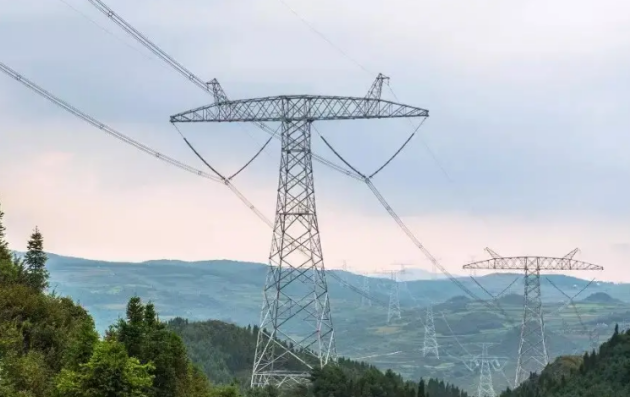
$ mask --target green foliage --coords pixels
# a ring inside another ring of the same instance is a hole
[[[152,364],[140,364],[139,360],[133,357],[129,357],[123,344],[113,341],[102,341],[96,345],[92,356],[88,362],[81,365],[78,371],[63,369],[56,379],[56,392],[58,397],[81,397],[104,396],[129,397],[149,397],[154,377],[150,372],[153,368]]]
[[[45,266],[46,265],[47,257],[46,253],[44,252],[43,237],[38,228],[36,227],[32,234],[27,246],[27,252],[25,256],[26,272],[26,284],[39,291],[44,291],[48,286],[48,282],[49,274]]]
[[[561,357],[544,369],[540,375],[534,374],[529,379],[514,390],[509,390],[503,393],[500,397],[572,397],[576,396],[613,397],[625,397],[630,395],[630,333],[620,334],[616,326],[615,331],[610,339],[599,347],[598,351],[587,352],[581,357]]]
[[[11,261],[12,257],[11,253],[9,249],[8,243],[6,240],[6,228],[3,223],[4,217],[4,213],[0,204],[0,262]]]
[[[241,327],[215,320],[203,322],[190,322],[181,318],[176,318],[167,323],[168,327],[181,336],[188,349],[192,361],[198,364],[208,377],[216,383],[229,383],[235,378],[239,384],[247,384],[250,379],[258,331],[258,327]],[[421,387],[417,383],[407,382],[400,376],[391,371],[382,372],[368,364],[340,358],[337,365],[329,365],[321,369],[315,369],[311,375],[311,383],[309,387],[297,386],[279,391],[271,387],[263,389],[246,389],[242,391],[248,397],[418,397],[417,392]],[[441,381],[431,379],[427,382],[421,381],[428,394],[421,397],[463,397],[467,395],[457,388]],[[300,368],[291,366],[287,369]],[[230,388],[226,393],[233,393]]]

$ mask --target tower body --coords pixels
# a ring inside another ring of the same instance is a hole
[[[275,221],[269,259],[270,265],[263,292],[263,303],[251,384],[255,386],[275,385],[279,386],[288,383],[300,383],[308,379],[310,370],[336,360],[335,342],[316,210],[311,151],[311,120],[282,121],[282,146]]]
[[[477,397],[497,397],[493,387],[492,376],[492,369],[489,360],[488,356],[487,345],[482,345],[483,351],[480,366],[480,374],[479,383],[477,389]]]
[[[361,307],[371,307],[372,305],[372,300],[368,298],[370,293],[370,280],[367,276],[363,278],[362,290],[364,294],[362,295],[361,300]]]
[[[426,309],[425,325],[424,330],[423,352],[423,356],[432,355],[439,359],[439,346],[437,340],[434,322],[433,306],[429,305]]]
[[[540,268],[537,260],[534,260],[525,267],[524,288],[524,305],[523,318],[521,326],[521,335],[519,344],[515,382],[515,387],[527,379],[532,372],[540,373],[549,362],[548,352],[546,345],[542,307],[540,283]]]
[[[394,320],[400,320],[401,318],[400,302],[399,297],[399,284],[397,280],[396,273],[392,273],[392,278],[393,282],[392,284],[392,288],[390,292],[388,309],[387,320],[387,324],[390,324]]]

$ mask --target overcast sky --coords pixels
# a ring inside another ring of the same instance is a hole
[[[231,98],[304,93],[363,96],[379,71],[391,77],[391,90],[385,89],[382,97],[429,109],[431,115],[407,149],[373,181],[426,247],[454,273],[469,260],[483,260],[486,245],[505,256],[528,254],[562,256],[578,246],[582,252],[577,258],[607,267],[606,272],[581,277],[630,281],[630,174],[628,101],[630,97],[630,4],[626,1],[514,1],[320,0],[243,0],[221,1],[183,0],[108,0],[106,4],[205,81],[217,77]],[[181,171],[116,140],[46,101],[7,76],[0,75],[0,197],[13,249],[22,249],[35,224],[43,231],[49,252],[109,260],[142,260],[164,258],[191,260],[224,258],[267,262],[271,231],[224,186]],[[117,130],[171,156],[202,168],[168,122],[169,115],[212,102],[211,98],[143,48],[85,0],[0,0],[0,60],[51,92]],[[355,271],[374,271],[401,262],[430,270],[429,264],[364,185],[316,163],[316,190],[326,267],[339,269],[344,259]],[[368,173],[379,167],[405,140],[414,127],[406,120],[321,122],[317,128],[354,166]],[[268,137],[250,125],[182,125],[182,130],[213,165],[229,174],[244,164]],[[275,141],[234,183],[266,216],[273,218],[280,145]],[[334,155],[315,137],[312,150],[336,162]],[[330,44],[292,12],[285,4],[326,37]]]

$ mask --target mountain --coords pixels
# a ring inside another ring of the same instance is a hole
[[[518,341],[518,326],[522,318],[522,277],[517,274],[494,274],[476,278],[483,289],[470,277],[462,277],[457,280],[478,298],[489,298],[484,289],[494,295],[505,292],[498,301],[507,317],[472,298],[449,279],[417,280],[397,284],[402,317],[387,325],[389,301],[394,282],[384,278],[370,278],[339,270],[328,270],[328,282],[338,353],[349,358],[361,358],[381,369],[391,368],[408,379],[431,378],[447,379],[459,386],[468,387],[476,381],[476,375],[466,367],[467,363],[462,357],[479,354],[470,348],[489,341],[497,343],[491,354],[509,357],[514,362]],[[59,294],[72,296],[91,312],[101,333],[120,316],[124,316],[125,306],[129,299],[136,294],[146,301],[152,301],[165,321],[178,317],[188,318],[190,322],[217,320],[243,327],[259,324],[261,293],[267,269],[265,264],[222,260],[190,262],[171,260],[156,260],[139,263],[97,261],[49,254],[48,268],[51,276],[51,285]],[[574,325],[593,321],[609,323],[614,316],[622,317],[626,311],[617,304],[598,303],[575,301],[581,317],[577,318],[571,306],[563,305],[567,298],[542,279],[542,290],[547,330],[560,336],[552,338],[550,349],[554,356],[588,348],[588,338],[578,335],[562,336],[562,319]],[[441,353],[439,359],[421,354],[424,338],[425,308],[433,304],[434,322]],[[592,283],[586,291],[590,293],[603,292],[615,299],[628,300],[630,293],[629,285],[597,284]],[[589,281],[560,275],[551,275],[556,286],[568,285],[566,292],[571,296],[580,291]],[[361,292],[367,280],[372,306],[362,306]],[[605,338],[612,332],[611,328],[602,330],[601,337]],[[508,385],[497,378],[497,390]],[[293,330],[298,335],[308,330],[303,327]]]
[[[587,296],[587,297],[582,300],[584,302],[596,303],[617,304],[623,304],[623,302],[617,299],[612,298],[609,294],[602,292],[597,292]]]

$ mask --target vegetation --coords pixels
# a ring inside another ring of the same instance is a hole
[[[436,380],[410,382],[391,371],[383,372],[365,364],[347,360],[312,371],[311,384],[280,390],[270,387],[263,389],[252,389],[237,386],[245,383],[249,375],[258,331],[256,327],[242,328],[221,322],[191,323],[180,318],[165,323],[160,321],[153,303],[145,303],[135,295],[126,303],[126,316],[110,326],[102,339],[96,331],[92,317],[71,299],[47,292],[49,281],[43,235],[36,227],[27,245],[27,251],[23,258],[12,255],[7,244],[2,220],[4,214],[0,211],[0,397],[237,397],[242,394],[248,397],[463,397],[467,395],[455,387]],[[197,365],[189,357],[182,336],[188,343],[188,349]]]
[[[540,375],[534,374],[525,382],[513,391],[509,390],[501,394],[501,397],[573,397],[577,396],[590,397],[625,397],[630,395],[630,331],[621,334],[617,325],[613,334],[608,341],[601,345],[598,351],[587,352],[581,357],[561,357],[544,369]]]
[[[230,382],[245,385],[249,382],[253,363],[258,327],[241,327],[219,321],[190,322],[179,317],[168,322],[168,327],[180,335],[187,347],[191,358],[213,382],[220,383]],[[383,373],[373,366],[355,361],[341,358],[336,366],[330,366],[312,372],[312,387],[301,394],[295,390],[296,396],[329,397],[420,397],[428,396],[439,397],[464,397],[468,395],[456,387],[434,379],[417,383],[405,381],[402,377],[389,370]]]

